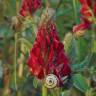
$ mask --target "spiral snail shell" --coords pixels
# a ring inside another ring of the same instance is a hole
[[[58,80],[57,76],[53,74],[48,74],[50,75],[47,75],[44,81],[44,85],[48,88],[53,88],[57,86],[58,84]]]

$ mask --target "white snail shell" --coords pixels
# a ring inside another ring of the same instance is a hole
[[[47,75],[44,81],[44,85],[48,88],[53,88],[57,86],[58,84],[58,80],[57,76],[53,74],[48,74],[50,75]]]

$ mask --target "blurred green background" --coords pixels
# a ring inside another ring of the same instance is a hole
[[[80,5],[78,1],[79,0],[49,0],[50,6],[55,12],[55,14],[52,19],[53,19],[56,24],[58,32],[60,39],[64,44],[64,49],[70,60],[70,64],[72,71],[72,84],[70,88],[68,89],[61,88],[51,89],[47,89],[48,92],[46,93],[46,89],[42,92],[42,83],[36,79],[36,78],[31,75],[26,63],[29,51],[35,39],[35,32],[37,29],[37,25],[39,22],[42,11],[44,11],[46,7],[46,0],[43,0],[43,8],[39,10],[34,14],[33,18],[26,18],[24,22],[23,21],[24,26],[19,30],[13,30],[12,25],[12,19],[15,18],[16,14],[16,2],[18,1],[19,3],[19,8],[21,4],[21,0],[4,0],[0,0],[0,96],[45,96],[44,92],[45,92],[46,96],[96,96],[96,40],[92,40],[91,36],[90,34],[94,31],[92,30],[87,30],[86,34],[84,36],[80,37],[75,37],[72,31],[74,25],[79,24],[80,22]]]

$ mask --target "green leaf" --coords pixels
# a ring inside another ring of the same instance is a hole
[[[86,66],[88,66],[90,61],[91,61],[92,55],[90,54],[88,54],[83,61],[82,61],[78,64],[71,64],[71,68],[75,71],[76,70],[81,70]]]
[[[18,41],[19,43],[19,41],[23,43],[24,43],[25,47],[30,49],[32,46],[31,42],[24,38],[19,38]]]
[[[96,53],[96,40],[94,40],[93,44],[93,48],[92,49],[93,53]]]
[[[81,92],[85,92],[84,93],[90,89],[90,87],[87,83],[84,77],[80,74],[75,74],[73,77],[73,83],[74,87],[81,91]]]
[[[33,85],[36,89],[38,86],[38,81],[35,77],[33,80]]]

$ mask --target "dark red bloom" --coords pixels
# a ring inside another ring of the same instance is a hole
[[[76,32],[84,31],[84,30],[89,28],[93,22],[94,23],[96,22],[94,21],[96,17],[96,0],[80,0],[81,6],[81,10],[80,10],[82,18],[81,20],[81,24],[77,25],[73,28],[73,32],[78,33]]]
[[[79,32],[87,29],[90,28],[90,24],[91,24],[89,21],[84,18],[82,18],[82,23],[77,25],[73,27],[73,32],[76,33],[74,32]]]
[[[69,76],[71,74],[71,70],[69,66],[69,61],[67,57],[64,52],[64,47],[62,43],[61,43],[57,34],[57,31],[55,25],[52,21],[50,21],[46,24],[44,24],[40,26],[38,30],[37,37],[33,46],[30,52],[30,55],[28,61],[28,65],[31,70],[32,70],[32,74],[36,76],[39,79],[44,79],[46,75],[50,74],[54,74],[58,77],[60,82],[58,83],[62,84],[62,82],[61,78],[64,76]]]
[[[33,11],[34,12],[41,7],[41,0],[22,0],[22,3],[20,11],[20,15],[25,16],[29,14],[32,15]]]
[[[82,5],[86,5],[91,6],[92,2],[91,1],[93,0],[80,0],[80,2]]]
[[[82,16],[84,16],[86,18],[90,18],[91,16],[91,19],[93,14],[92,11],[88,5],[82,5],[81,12]]]

